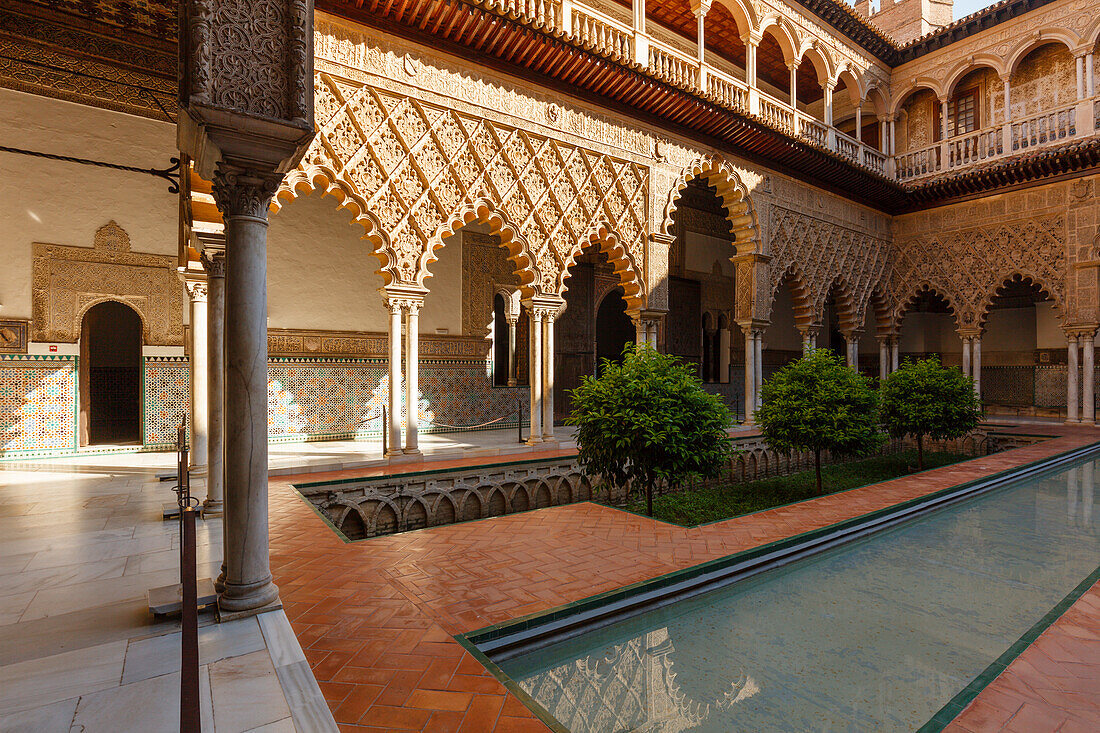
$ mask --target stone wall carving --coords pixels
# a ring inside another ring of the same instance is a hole
[[[1066,227],[1064,214],[1053,214],[1042,217],[1030,217],[1013,221],[1001,217],[982,226],[955,229],[899,239],[894,248],[894,265],[890,285],[896,304],[895,319],[900,320],[909,299],[923,287],[931,288],[945,298],[954,310],[959,327],[974,327],[984,322],[991,300],[1005,280],[1015,275],[1030,278],[1046,290],[1060,309],[1066,301]]]
[[[889,276],[892,254],[889,240],[809,216],[801,212],[773,205],[771,209],[769,252],[772,258],[770,264],[770,293],[774,293],[784,276],[797,270],[805,290],[805,305],[813,322],[820,322],[823,316],[825,300],[834,284],[841,284],[845,298],[850,299],[857,325],[862,325],[864,310],[873,292],[882,289]],[[770,296],[762,317],[769,318],[772,305]],[[842,274],[845,282],[837,282]]]
[[[513,265],[508,261],[506,251],[501,247],[499,237],[471,232],[461,232],[463,257],[462,280],[462,333],[467,336],[480,337],[483,349],[488,347],[485,338],[489,334],[488,325],[493,319],[493,300],[499,286],[518,282]]]
[[[368,357],[384,359],[388,357],[388,334],[381,332],[329,331],[281,329],[269,329],[268,334],[268,352],[271,357],[329,357],[333,358],[354,357]],[[451,335],[447,336],[420,334],[418,351],[422,359],[442,360],[455,359],[466,360],[487,358],[488,344],[485,339]]]
[[[278,196],[283,200],[293,199],[299,186],[334,191],[362,225],[380,260],[386,284],[422,286],[437,247],[468,222],[481,221],[497,233],[519,272],[524,296],[562,293],[567,268],[580,249],[596,241],[617,266],[625,290],[638,308],[644,301],[643,271],[648,223],[649,168],[455,110],[346,81],[324,73],[318,75],[316,89],[318,134],[298,169],[288,176]]]
[[[176,257],[131,252],[129,235],[116,223],[111,221],[96,231],[93,248],[37,243],[33,245],[33,272],[32,305],[33,339],[40,342],[76,342],[80,335],[82,319],[87,310],[98,303],[110,300],[122,302],[136,310],[143,321],[143,342],[147,345],[183,345],[183,290],[176,275]]]

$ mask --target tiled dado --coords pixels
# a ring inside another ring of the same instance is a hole
[[[351,439],[381,434],[380,408],[387,403],[389,386],[386,361],[378,358],[317,358],[275,357],[269,360],[269,435],[273,442]],[[0,456],[7,458],[53,455],[75,451],[78,398],[77,358],[72,356],[0,356]],[[425,433],[475,429],[479,425],[503,417],[486,428],[516,427],[517,418],[526,425],[529,401],[526,387],[493,387],[485,359],[421,358],[419,416],[420,431]],[[165,449],[173,446],[177,428],[190,409],[189,366],[187,357],[145,357],[143,381],[143,449]],[[402,415],[406,412],[402,387]]]
[[[10,454],[25,457],[75,450],[76,444],[77,384],[77,359],[73,356],[0,355],[0,454]]]

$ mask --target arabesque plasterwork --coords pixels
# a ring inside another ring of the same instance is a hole
[[[1066,228],[1064,215],[1057,214],[1039,218],[1031,218],[905,239],[896,243],[890,288],[896,300],[895,319],[900,319],[908,300],[925,287],[938,292],[954,310],[956,321],[960,328],[973,328],[984,322],[991,300],[1004,282],[1016,275],[1029,278],[1049,293],[1057,307],[1061,308],[1066,301]]]
[[[139,314],[143,323],[143,342],[147,345],[179,346],[183,344],[183,305],[184,289],[177,276],[175,257],[130,252],[130,237],[117,223],[111,221],[97,230],[92,248],[38,243],[33,244],[32,320],[34,341],[75,343],[79,339],[83,317],[89,308],[103,301],[117,301],[130,306]]]

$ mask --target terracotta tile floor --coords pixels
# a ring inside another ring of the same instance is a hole
[[[547,730],[536,718],[451,637],[456,634],[546,609],[872,511],[961,482],[1058,453],[1100,439],[1097,430],[1044,428],[1044,432],[1060,434],[1053,440],[921,474],[691,530],[675,527],[588,502],[344,544],[290,488],[293,482],[329,479],[325,473],[271,480],[271,560],[288,616],[341,730],[504,731]],[[1028,730],[1100,730],[1100,589],[1094,588],[967,708],[954,725],[957,731]],[[402,464],[400,471],[421,470],[429,464]]]

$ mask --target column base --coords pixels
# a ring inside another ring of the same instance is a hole
[[[411,449],[407,448],[403,450],[403,454],[406,455],[419,456],[423,455],[421,451],[417,448],[413,448]]]
[[[219,594],[218,601],[219,615],[223,617],[227,614],[236,614],[251,615],[267,610],[273,610],[269,606],[276,604],[281,605],[278,588],[269,576],[266,580],[244,585],[225,582],[223,591]]]
[[[220,500],[211,500],[209,498],[203,501],[203,506],[204,516],[220,516],[224,514],[224,501]]]
[[[404,455],[403,449],[390,449],[385,452],[384,457],[389,458],[399,457]]]
[[[1076,418],[1067,418],[1064,422],[1065,425],[1073,426],[1077,426],[1081,425],[1082,421]]]
[[[277,598],[274,602],[258,608],[236,611],[228,611],[221,608],[219,599],[219,605],[217,617],[219,623],[224,623],[238,619],[245,618],[284,608],[281,599]]]
[[[208,466],[205,464],[201,465],[191,465],[188,470],[189,475],[196,477],[205,477],[208,472]]]
[[[531,436],[524,442],[528,445],[534,445],[541,444],[544,440],[539,436]]]

